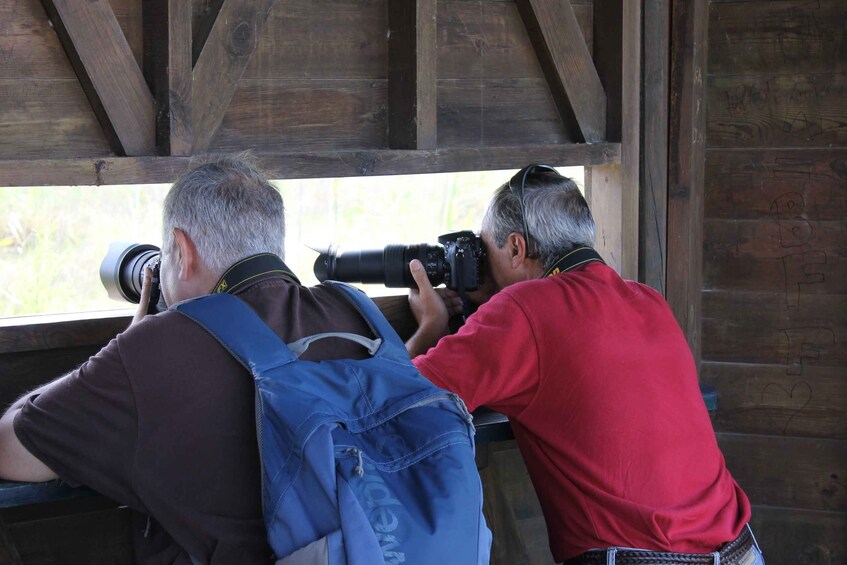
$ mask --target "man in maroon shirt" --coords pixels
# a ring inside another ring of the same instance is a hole
[[[694,362],[682,332],[664,299],[649,287],[620,278],[593,249],[594,223],[587,204],[574,183],[547,166],[532,164],[496,191],[482,223],[481,236],[487,249],[488,293],[474,296],[482,305],[456,334],[448,335],[448,316],[461,310],[455,296],[434,291],[420,263],[413,260],[410,268],[420,290],[410,292],[410,303],[420,327],[406,345],[418,369],[437,385],[460,394],[470,409],[485,405],[507,415],[544,511],[552,554],[557,562],[590,563],[660,563],[764,563],[748,525],[751,504],[726,469],[699,388]]]
[[[149,275],[141,305],[132,325],[78,369],[19,399],[0,420],[0,478],[42,482],[59,477],[71,485],[84,484],[131,508],[137,521],[133,529],[137,564],[267,564],[272,558],[262,517],[260,470],[255,423],[253,378],[206,330],[172,309],[145,317]],[[248,159],[224,157],[188,172],[175,183],[164,202],[161,276],[163,293],[168,305],[213,292],[229,291],[245,301],[286,342],[323,332],[350,332],[373,337],[367,325],[346,298],[330,286],[303,287],[283,262],[284,218],[282,197]],[[362,349],[349,340],[331,338],[314,343],[301,358],[312,360],[331,358],[362,358]]]

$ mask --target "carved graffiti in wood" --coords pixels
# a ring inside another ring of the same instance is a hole
[[[783,256],[782,261],[785,274],[785,282],[786,304],[789,309],[798,307],[800,301],[801,285],[820,284],[826,281],[825,269],[818,266],[827,264],[827,254],[820,250]]]
[[[819,360],[823,351],[836,343],[834,331],[827,327],[813,326],[807,327],[786,328],[782,330],[788,341],[788,355],[786,361],[786,375],[803,375],[804,365]]]
[[[803,380],[793,384],[790,389],[780,384],[773,382],[769,383],[763,388],[761,396],[761,403],[770,421],[785,435],[792,420],[804,409],[808,406],[812,399],[813,391],[811,385]]]
[[[803,195],[797,192],[789,192],[781,195],[772,202],[771,210],[776,213],[779,226],[780,245],[787,248],[801,246],[809,242],[813,234],[813,225],[803,216],[805,211],[805,203]]]

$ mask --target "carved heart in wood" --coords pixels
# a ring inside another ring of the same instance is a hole
[[[812,388],[808,383],[803,381],[795,383],[790,389],[776,383],[768,383],[762,391],[762,405],[769,419],[781,430],[782,434],[786,435],[787,429],[793,419],[810,403],[812,396]]]

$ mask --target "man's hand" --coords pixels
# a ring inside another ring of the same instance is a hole
[[[436,344],[439,339],[449,333],[448,323],[450,315],[461,312],[461,303],[457,295],[443,289],[436,291],[429,281],[422,263],[418,260],[412,260],[409,267],[418,288],[410,290],[409,297],[410,308],[418,324],[418,331],[405,343],[411,357],[417,356]]]
[[[147,315],[152,287],[152,271],[149,266],[145,266],[140,299],[138,306],[130,325],[131,326],[139,322]]]

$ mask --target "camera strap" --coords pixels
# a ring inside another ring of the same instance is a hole
[[[557,260],[555,264],[545,273],[544,278],[572,270],[587,263],[594,262],[598,262],[605,263],[599,254],[593,248],[587,247],[580,247],[568,253],[564,256]]]
[[[269,253],[263,253],[248,257],[234,264],[227,270],[216,284],[212,293],[234,293],[246,284],[272,276],[283,276],[290,279],[299,285],[300,281],[277,255]]]

